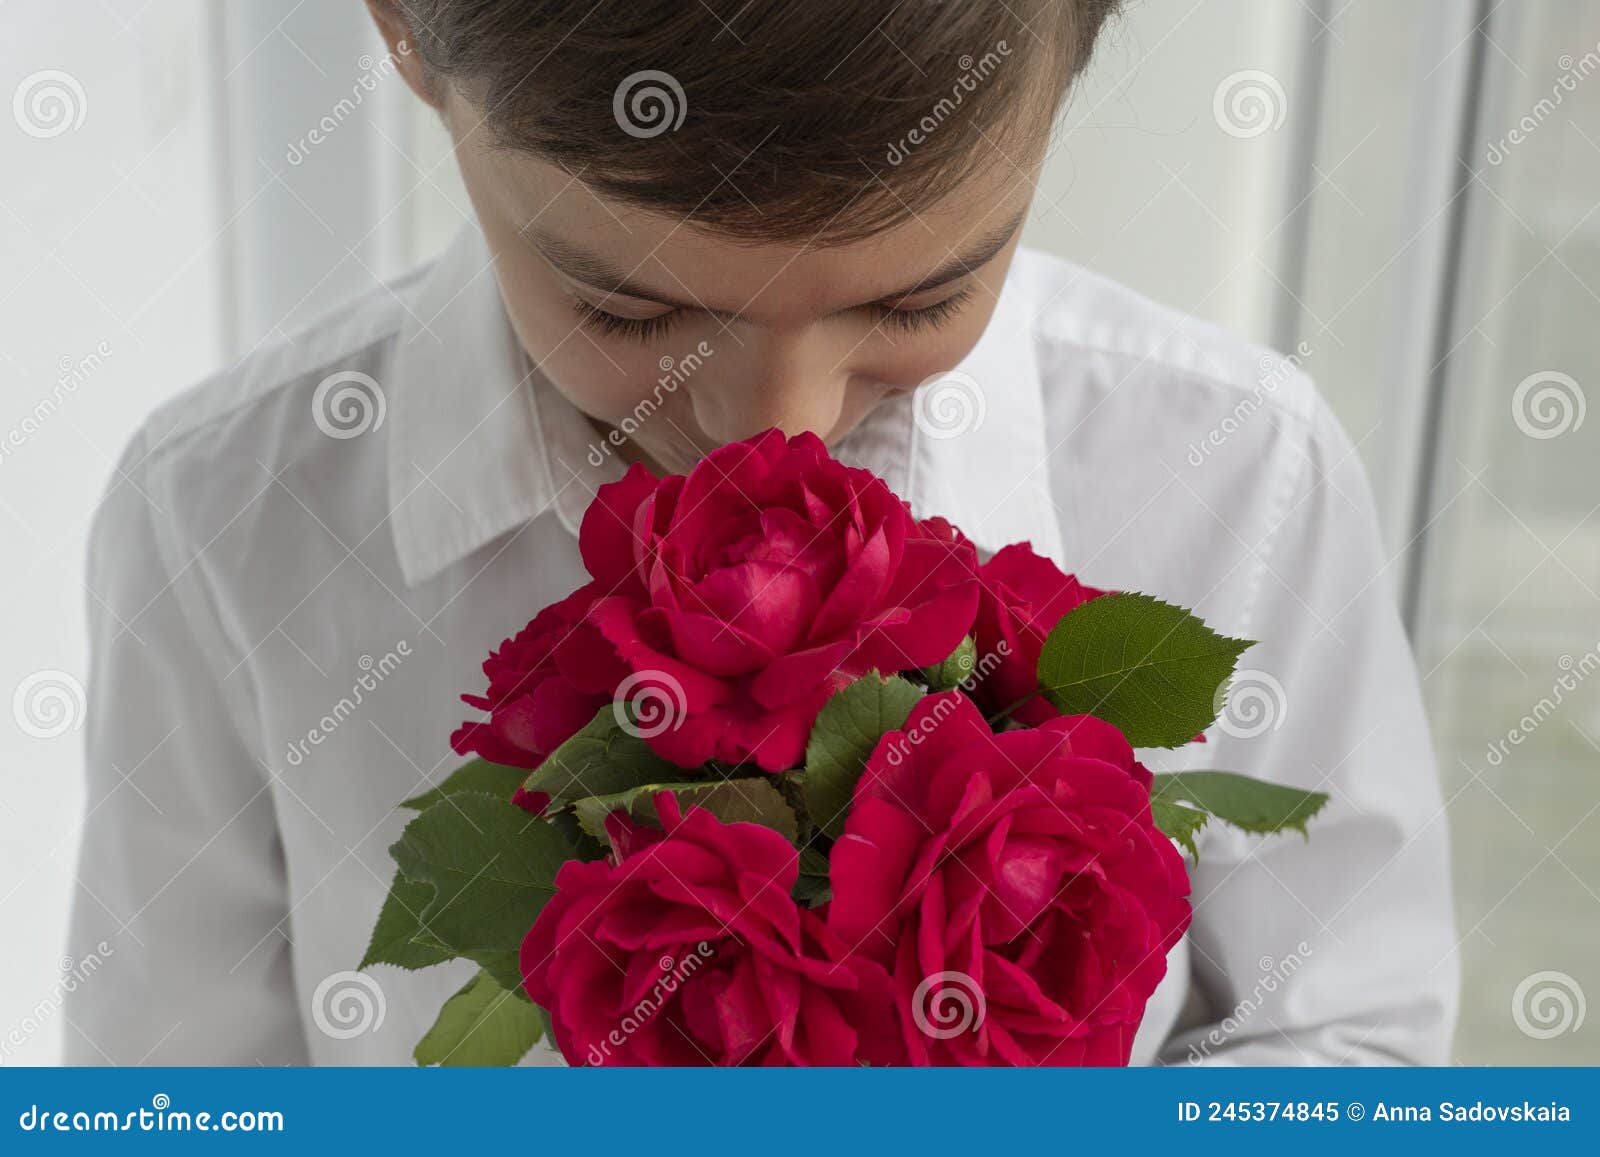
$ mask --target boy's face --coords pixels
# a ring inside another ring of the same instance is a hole
[[[685,220],[603,199],[581,181],[528,153],[493,148],[479,110],[453,91],[442,105],[467,189],[494,256],[495,269],[512,328],[539,371],[589,418],[628,433],[634,452],[666,470],[684,470],[708,450],[775,425],[790,434],[809,430],[831,443],[844,436],[884,398],[955,366],[974,345],[988,322],[1012,257],[1037,176],[1000,154],[935,208],[860,242],[828,248],[740,241],[706,231]]]

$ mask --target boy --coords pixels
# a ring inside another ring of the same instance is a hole
[[[1206,745],[1173,756],[1332,793],[1312,841],[1209,835],[1194,873],[1195,922],[1146,1014],[1134,1060],[1291,1064],[1444,1061],[1457,995],[1444,826],[1411,659],[1387,596],[1371,504],[1351,445],[1293,364],[1016,243],[1055,112],[1089,55],[1111,0],[681,3],[671,0],[368,0],[402,75],[447,124],[478,219],[440,260],[167,405],[140,432],[99,515],[91,557],[91,793],[74,942],[116,949],[69,1010],[71,1060],[162,1063],[403,1063],[461,973],[352,973],[392,871],[385,849],[405,822],[394,806],[459,763],[446,744],[487,650],[583,579],[574,530],[591,495],[632,461],[682,471],[711,447],[770,427],[819,433],[840,456],[876,470],[921,513],[950,516],[985,552],[1022,539],[1098,586],[1145,590],[1193,608],[1221,631],[1261,640],[1242,679],[1266,714],[1225,718]]]

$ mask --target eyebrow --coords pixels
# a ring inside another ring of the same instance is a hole
[[[530,236],[533,245],[549,264],[564,275],[608,296],[626,296],[682,309],[692,309],[729,321],[743,320],[739,313],[708,308],[695,301],[642,284],[603,257],[546,231],[536,230]],[[967,276],[993,259],[1011,240],[1021,225],[1027,211],[1025,206],[1002,226],[983,236],[964,253],[953,256],[915,283],[885,293],[846,309],[904,298],[939,287]]]

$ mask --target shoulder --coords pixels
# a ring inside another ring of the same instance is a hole
[[[1313,422],[1317,415],[1319,396],[1299,363],[1311,352],[1304,342],[1296,351],[1281,352],[1156,301],[1135,290],[1061,258],[1025,248],[1018,253],[1011,281],[1030,314],[1045,378],[1066,359],[1097,366],[1103,375],[1116,375],[1103,387],[1161,391],[1169,402],[1192,402],[1198,407],[1259,395],[1261,404],[1287,420]]]
[[[92,536],[94,542],[118,535],[107,523],[111,497],[130,487],[146,500],[157,537],[188,556],[245,514],[285,471],[315,469],[316,461],[338,455],[345,468],[383,470],[376,439],[347,439],[350,422],[381,426],[385,404],[381,383],[406,319],[404,295],[421,274],[420,269],[351,301],[300,332],[270,337],[237,362],[172,397],[149,415],[122,451]]]
[[[403,295],[423,273],[420,269],[355,299],[295,334],[274,336],[258,345],[239,361],[173,397],[150,414],[140,433],[154,463],[166,462],[220,436],[252,435],[264,444],[268,435],[261,420],[301,401],[308,404],[323,380],[333,374],[354,374],[383,363],[406,318]]]
[[[1376,522],[1357,451],[1301,364],[1315,352],[1306,342],[1284,353],[1154,301],[1110,279],[1049,255],[1022,250],[1006,286],[1029,319],[1048,441],[1050,484],[1069,539],[1093,545],[1102,582],[1170,591],[1196,605],[1227,604],[1224,619],[1248,620],[1275,550],[1328,548],[1310,541],[1354,522],[1363,544],[1375,538]],[[1329,505],[1344,507],[1338,519],[1328,518]]]
[[[1352,458],[1350,440],[1303,364],[1315,351],[1306,340],[1283,352],[1166,305],[1108,278],[1050,254],[1022,248],[1007,283],[1031,321],[1045,411],[1052,425],[1103,430],[1107,424],[1136,423],[1143,441],[1175,468],[1208,464],[1214,458],[1231,459],[1244,471],[1265,468],[1268,450],[1317,470]],[[1238,443],[1230,453],[1220,453],[1229,442]]]

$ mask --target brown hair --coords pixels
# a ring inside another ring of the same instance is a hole
[[[865,236],[935,203],[983,162],[986,139],[1024,166],[1044,143],[1056,111],[1117,0],[610,0],[394,0],[405,12],[430,80],[447,79],[481,108],[497,146],[527,150],[559,165],[602,193],[742,238],[839,242]]]

